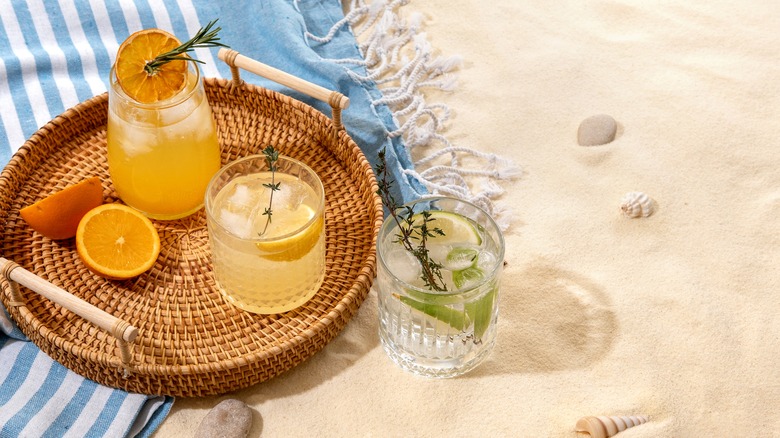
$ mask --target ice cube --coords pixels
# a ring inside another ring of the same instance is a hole
[[[447,291],[454,291],[458,290],[458,286],[456,286],[453,280],[453,276],[451,272],[445,270],[446,271],[441,271],[443,284]]]
[[[490,272],[494,269],[496,262],[496,256],[491,252],[483,250],[479,253],[476,266],[480,269],[486,272]]]
[[[289,210],[290,199],[292,198],[292,189],[287,181],[280,181],[277,177],[275,180],[275,184],[279,184],[278,190],[273,191],[273,205],[281,209]],[[263,187],[263,190],[271,192],[268,187]],[[264,183],[267,184],[271,184],[270,179]]]
[[[124,134],[127,135],[124,139],[133,139],[129,141],[121,141],[121,148],[128,159],[131,159],[135,157],[149,154],[153,152],[156,141],[156,137],[148,132],[147,130],[138,130],[130,134]]]
[[[258,200],[257,194],[246,184],[237,184],[227,200],[227,204],[231,211],[241,211],[254,208]]]
[[[123,121],[128,122],[132,125],[147,129],[156,127],[156,114],[147,110],[131,107],[133,106],[127,106],[122,108],[121,113]]]
[[[227,208],[223,208],[220,212],[219,217],[219,223],[231,233],[236,236],[242,238],[250,238],[253,231],[252,223],[247,215],[240,212],[236,212],[232,211]]]
[[[442,265],[447,269],[453,271],[459,271],[470,267],[476,264],[478,255],[478,251],[476,249],[469,247],[455,247],[449,251]]]
[[[158,118],[160,126],[171,126],[183,121],[192,115],[200,102],[198,99],[190,98],[191,99],[186,99],[180,103],[163,109],[158,110]],[[193,117],[193,121],[197,121],[198,125],[202,124],[203,119],[198,117]],[[191,124],[190,128],[195,128],[197,125]],[[182,129],[186,129],[187,127],[183,125]]]
[[[419,283],[419,279],[421,275],[422,271],[419,261],[413,255],[400,245],[392,244],[388,251],[384,254],[384,258],[386,265],[390,272],[400,280],[410,284]]]
[[[301,182],[297,181],[292,181],[287,184],[289,187],[289,193],[287,199],[287,208],[292,211],[297,210],[306,198],[308,194],[308,192]]]
[[[446,260],[447,256],[451,250],[451,248],[449,245],[445,245],[431,244],[429,239],[427,247],[429,258],[438,264],[445,265]]]

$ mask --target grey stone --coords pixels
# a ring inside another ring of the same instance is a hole
[[[583,146],[593,146],[606,144],[612,142],[615,138],[617,130],[617,123],[613,117],[605,114],[599,114],[587,118],[581,122],[578,131],[578,143]]]
[[[196,438],[246,438],[252,426],[252,410],[244,403],[235,399],[226,399],[221,402],[211,409],[203,419],[197,429],[194,436]]]

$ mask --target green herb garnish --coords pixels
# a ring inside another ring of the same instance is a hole
[[[147,62],[144,68],[147,74],[151,75],[155,74],[162,65],[175,60],[180,60],[200,63],[203,64],[203,61],[185,55],[197,48],[224,47],[229,47],[220,42],[217,35],[221,27],[211,30],[218,20],[213,20],[204,27],[199,30],[196,35],[186,42],[170,51],[161,54],[157,56],[152,60]]]
[[[392,182],[388,180],[385,151],[383,147],[378,153],[379,161],[376,166],[376,171],[379,189],[377,193],[389,210],[400,231],[394,237],[394,243],[400,243],[419,261],[422,268],[421,278],[428,289],[439,291],[447,291],[447,287],[442,278],[441,270],[442,266],[431,259],[426,245],[428,237],[444,236],[444,232],[439,228],[430,226],[435,219],[431,217],[431,213],[426,210],[416,217],[422,217],[422,223],[415,224],[415,214],[411,206],[407,206],[402,210],[390,191]]]
[[[268,217],[264,228],[260,235],[260,236],[264,235],[271,221],[273,212],[272,208],[273,202],[273,196],[275,191],[279,191],[281,182],[277,183],[275,181],[275,173],[277,169],[276,163],[279,157],[279,152],[275,150],[273,146],[269,145],[262,152],[265,157],[266,162],[271,173],[271,183],[264,183],[263,186],[268,188],[271,190],[269,200],[269,204],[262,214]]]

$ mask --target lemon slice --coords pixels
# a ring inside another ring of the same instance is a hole
[[[433,210],[429,212],[430,216],[428,222],[428,229],[439,228],[444,232],[444,236],[436,235],[429,239],[437,244],[468,244],[479,245],[483,242],[476,225],[469,219],[459,214],[450,212]],[[415,227],[423,222],[423,216],[421,212],[412,217]]]
[[[297,260],[309,253],[317,243],[324,230],[324,219],[321,215],[307,227],[297,233],[287,237],[265,241],[260,241],[256,243],[257,248],[262,252],[261,257],[275,261],[292,261]],[[278,223],[274,224],[274,236],[284,236],[297,230],[308,223],[315,214],[314,210],[306,205],[301,205],[294,214],[289,214],[282,218],[278,219]]]

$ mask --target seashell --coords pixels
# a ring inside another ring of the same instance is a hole
[[[576,430],[578,437],[603,438],[609,438],[627,429],[647,422],[649,417],[640,415],[638,416],[589,416],[579,419],[576,424]]]
[[[648,195],[642,192],[629,192],[622,198],[620,207],[624,215],[630,218],[647,217],[653,213],[655,209],[655,203]]]

